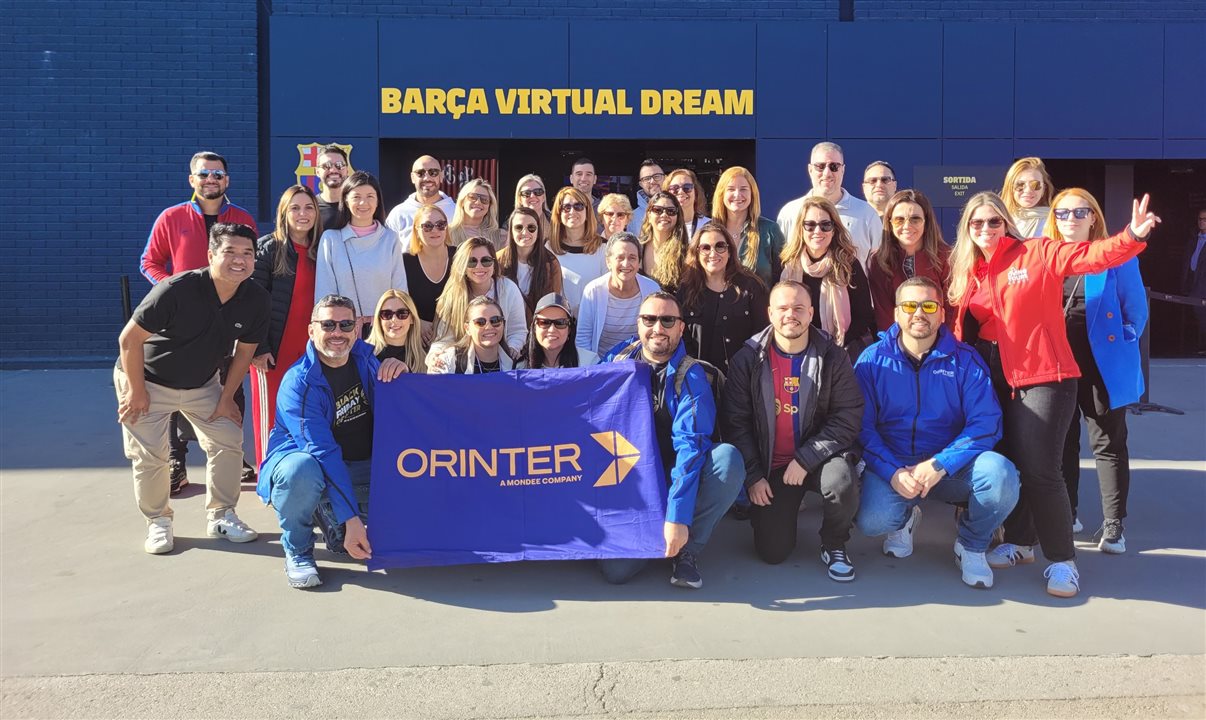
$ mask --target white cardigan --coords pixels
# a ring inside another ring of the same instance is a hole
[[[506,323],[504,336],[508,347],[513,352],[518,352],[526,341],[528,332],[525,306],[522,294],[515,282],[505,277],[496,280],[493,286],[495,290],[486,293],[500,304]],[[429,351],[429,358],[441,354],[454,340],[450,329],[437,322],[435,330],[436,335]],[[451,288],[452,284],[445,287]]]
[[[376,231],[366,236],[357,236],[350,225],[338,230],[327,230],[322,234],[317,253],[315,275],[315,302],[327,294],[338,294],[350,298],[356,304],[358,316],[372,316],[379,300],[386,291],[392,289],[408,291],[402,247],[395,232],[384,225],[379,225]]]
[[[455,374],[456,355],[457,349],[455,345],[447,345],[440,352],[433,363],[428,362],[429,374]],[[514,369],[513,359],[506,353],[500,351],[499,355],[500,369],[505,372]],[[473,360],[475,356],[472,346],[467,351],[469,357],[464,374],[476,374],[476,369]],[[434,353],[428,355],[429,360],[433,360]]]
[[[610,274],[589,282],[584,288],[582,301],[579,311],[576,344],[579,348],[586,349],[599,354],[608,349],[600,349],[598,345],[606,322],[610,295],[608,285],[611,278]],[[657,282],[639,273],[636,277],[638,288],[638,294],[643,303],[644,298],[662,289]],[[636,335],[636,326],[631,331]]]

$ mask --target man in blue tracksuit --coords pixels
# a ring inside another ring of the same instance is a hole
[[[883,552],[902,559],[913,552],[913,536],[920,518],[920,501],[927,496],[949,503],[968,503],[959,521],[954,553],[965,583],[973,587],[991,588],[994,579],[985,557],[992,534],[1017,503],[1019,486],[1016,468],[1005,457],[991,451],[1002,435],[1002,414],[986,367],[975,349],[956,340],[944,323],[942,292],[930,279],[918,276],[905,281],[896,291],[895,325],[880,334],[881,340],[864,350],[854,369],[866,401],[860,439],[866,464],[856,525],[868,536],[886,535]]]
[[[660,291],[647,296],[639,308],[637,336],[616,346],[606,356],[604,362],[636,360],[651,365],[654,422],[661,458],[670,480],[664,533],[666,541],[665,556],[673,559],[671,585],[695,589],[703,586],[696,559],[705,546],[716,524],[733,502],[742,485],[744,462],[734,446],[712,440],[718,414],[713,391],[703,367],[688,358],[682,338],[684,324],[678,303],[673,295]],[[647,562],[642,559],[601,560],[602,575],[611,583],[623,583],[635,576]]]
[[[356,307],[349,298],[329,294],[318,301],[313,310],[306,353],[285,374],[278,394],[275,425],[271,433],[256,493],[276,510],[282,531],[281,539],[286,555],[285,573],[291,587],[308,588],[322,584],[313,557],[315,511],[325,519],[329,538],[342,536],[344,549],[355,559],[368,559],[371,555],[366,525],[373,431],[373,401],[375,382],[392,380],[402,369],[393,361],[383,368],[375,358],[372,347],[356,337]]]

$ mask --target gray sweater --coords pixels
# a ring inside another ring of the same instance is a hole
[[[403,249],[394,230],[379,224],[376,231],[363,237],[358,237],[350,225],[338,230],[327,230],[322,234],[317,255],[315,286],[315,300],[332,293],[348,297],[356,304],[358,316],[372,316],[381,296],[389,289],[408,290],[403,260]]]

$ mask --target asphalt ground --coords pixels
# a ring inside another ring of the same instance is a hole
[[[204,489],[195,484],[174,500],[177,550],[164,557],[142,552],[144,526],[133,501],[130,467],[123,457],[109,370],[8,371],[0,379],[0,717],[277,717],[307,715],[388,717],[1206,717],[1206,362],[1154,361],[1151,399],[1187,414],[1130,416],[1133,475],[1125,556],[1105,556],[1089,540],[1101,519],[1092,460],[1082,459],[1081,595],[1057,599],[1044,593],[1043,562],[997,572],[993,590],[972,590],[961,583],[952,556],[954,517],[948,506],[927,502],[914,556],[900,561],[880,554],[880,541],[855,535],[848,547],[860,575],[853,584],[832,583],[817,557],[818,498],[810,495],[795,555],[778,567],[757,561],[748,526],[726,517],[700,562],[705,585],[698,592],[670,587],[668,566],[656,562],[628,586],[608,586],[590,562],[537,562],[368,572],[359,564],[316,553],[325,585],[309,592],[287,587],[275,517],[246,486],[238,512],[261,536],[245,546],[204,537]],[[194,483],[203,477],[202,453],[192,450],[189,470]]]

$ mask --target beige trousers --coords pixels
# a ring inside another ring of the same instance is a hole
[[[239,497],[243,454],[243,430],[229,419],[208,420],[216,408],[223,388],[216,373],[202,388],[178,390],[147,382],[146,386],[150,408],[135,423],[122,423],[125,454],[132,461],[135,496],[140,510],[148,521],[158,517],[172,517],[173,513],[170,507],[169,452],[170,414],[177,411],[181,412],[195,429],[199,444],[206,454],[207,513],[211,519],[236,506]],[[119,400],[128,389],[128,381],[124,371],[114,368],[114,383]]]

